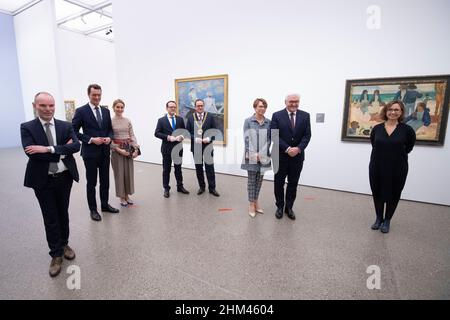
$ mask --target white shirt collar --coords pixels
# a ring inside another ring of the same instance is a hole
[[[95,106],[89,102],[89,105],[94,112],[96,107],[97,106]],[[100,105],[99,107],[98,105],[99,109],[100,111],[101,109]]]
[[[45,128],[45,124],[48,123],[49,123],[54,126],[55,124],[53,116],[52,119],[50,121],[46,121],[40,118],[40,117],[37,119],[39,119],[43,127],[44,126]]]
[[[286,108],[285,109],[287,112],[290,117],[291,112]],[[296,114],[298,110],[297,108],[297,110],[293,112],[296,117]]]

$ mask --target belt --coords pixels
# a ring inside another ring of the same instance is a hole
[[[66,170],[65,171],[57,173],[52,173],[47,176],[50,178],[56,178],[54,179],[58,178],[63,177],[63,176],[68,174],[69,172],[70,171]]]

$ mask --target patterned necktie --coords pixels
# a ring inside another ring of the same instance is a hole
[[[97,105],[95,108],[96,112],[96,116],[97,122],[100,128],[102,128],[102,120],[101,115],[99,109],[99,108]]]
[[[292,111],[290,114],[290,118],[291,128],[294,129],[295,127],[295,122],[294,115],[295,115]]]
[[[200,122],[201,121],[203,120],[203,113],[200,113],[198,117]]]
[[[48,123],[45,123],[45,131],[47,138],[49,146],[54,146],[54,142],[53,137],[51,133],[50,127],[50,123],[46,122]],[[55,173],[58,171],[58,167],[56,162],[50,162],[49,165],[49,172],[54,173]]]
[[[171,121],[172,129],[175,130],[176,126],[175,121],[175,117],[173,116],[171,116]]]

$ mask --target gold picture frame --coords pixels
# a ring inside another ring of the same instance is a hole
[[[75,112],[75,100],[64,100],[65,112],[66,121],[71,122],[72,122],[73,117]]]

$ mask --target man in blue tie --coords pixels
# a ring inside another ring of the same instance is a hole
[[[166,108],[167,114],[159,119],[155,131],[155,136],[162,140],[161,146],[161,150],[163,161],[163,179],[164,197],[169,198],[170,196],[170,184],[169,186],[172,162],[174,162],[175,176],[177,183],[177,191],[184,194],[189,194],[189,192],[184,188],[181,168],[183,153],[182,144],[180,145],[184,138],[182,130],[185,129],[184,119],[176,115],[177,105],[175,101],[168,101],[166,104]]]
[[[77,108],[72,122],[73,129],[77,135],[78,139],[82,142],[81,153],[86,169],[87,187],[87,197],[91,218],[94,222],[103,220],[97,210],[96,193],[97,177],[99,174],[101,208],[102,212],[118,213],[119,210],[110,206],[108,202],[109,196],[109,178],[110,156],[110,144],[113,137],[112,125],[109,110],[99,105],[101,99],[102,91],[101,87],[96,84],[90,84],[88,88],[89,103],[79,108]],[[83,130],[82,134],[80,131],[81,127]]]

